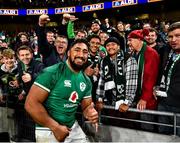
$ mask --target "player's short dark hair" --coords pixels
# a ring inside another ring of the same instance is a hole
[[[71,44],[69,48],[70,50],[75,44],[80,43],[84,43],[89,49],[89,44],[87,40],[83,38],[82,39],[78,39],[76,40],[72,43]]]

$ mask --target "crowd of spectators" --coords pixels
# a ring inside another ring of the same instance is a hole
[[[123,116],[118,113],[126,113],[130,107],[136,108],[140,110],[146,110],[144,109],[177,112],[180,110],[178,102],[179,72],[179,48],[180,23],[178,22],[173,24],[162,22],[158,25],[153,25],[149,22],[136,23],[133,25],[130,23],[117,22],[116,25],[111,25],[108,18],[103,21],[95,19],[91,22],[91,26],[81,29],[77,29],[74,24],[81,21],[73,15],[64,13],[62,23],[59,27],[55,27],[56,30],[46,27],[46,24],[51,21],[49,15],[40,15],[37,26],[34,30],[29,32],[25,31],[20,32],[12,37],[4,31],[1,31],[0,36],[1,65],[0,74],[0,81],[1,91],[0,96],[1,106],[8,106],[15,109],[17,120],[21,120],[18,118],[28,118],[23,106],[17,107],[18,103],[24,103],[31,86],[38,75],[44,68],[61,62],[65,62],[67,58],[67,52],[71,43],[75,40],[84,38],[90,43],[89,47],[88,62],[84,68],[84,72],[90,79],[92,83],[92,98],[97,110],[99,111],[103,110],[103,105],[110,105],[115,107],[116,113],[104,111],[105,114],[116,115]],[[32,122],[33,135],[27,136],[25,129],[18,127],[19,133],[15,139],[26,138],[34,142],[35,138],[34,123]],[[157,121],[151,116],[142,115],[142,116],[132,115],[134,118],[143,119],[150,121]],[[172,134],[172,128],[166,128],[160,127],[158,131],[161,133]],[[153,90],[156,85],[165,93],[167,97],[157,97],[165,95],[158,94]],[[151,131],[155,130],[154,126],[147,127],[143,125],[139,128]],[[171,123],[171,119],[163,118],[158,120],[167,123]],[[20,107],[23,111],[23,116],[16,112]],[[109,124],[114,123],[110,120],[108,120]],[[17,88],[19,92],[13,92]],[[179,117],[176,122],[179,124]],[[74,1],[76,5],[78,1]],[[177,133],[179,134],[179,129]]]

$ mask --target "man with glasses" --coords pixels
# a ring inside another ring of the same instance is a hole
[[[50,21],[50,19],[48,15],[46,15],[44,14],[39,17],[38,25],[36,30],[37,38],[38,36],[38,41],[39,53],[41,54],[43,63],[47,67],[55,64],[59,62],[60,61],[59,56],[59,54],[57,50],[60,48],[63,49],[61,48],[67,49],[68,42],[66,37],[59,36],[62,37],[55,40],[55,34],[51,31],[47,31],[46,26]],[[66,44],[59,44],[59,39],[63,38],[62,39],[66,42],[64,43]],[[60,31],[63,31],[65,29],[62,25],[62,30]],[[65,33],[61,32],[63,35],[67,35]],[[64,50],[63,50],[63,51],[67,52]],[[64,21],[64,16],[63,19]]]
[[[57,36],[55,40],[55,44],[54,44],[56,48],[57,54],[57,59],[56,60],[58,64],[58,62],[62,62],[66,61],[67,57],[66,53],[67,51],[68,44],[68,40],[66,36],[60,35],[61,36]]]

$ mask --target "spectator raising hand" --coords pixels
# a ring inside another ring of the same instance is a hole
[[[48,15],[44,14],[40,16],[39,19],[39,26],[45,26],[45,24],[46,24],[51,21],[50,20],[50,19]]]

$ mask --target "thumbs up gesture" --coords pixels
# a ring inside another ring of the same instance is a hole
[[[23,82],[25,82],[26,83],[31,81],[31,79],[32,79],[30,74],[25,72],[24,71],[24,75],[22,77]]]

